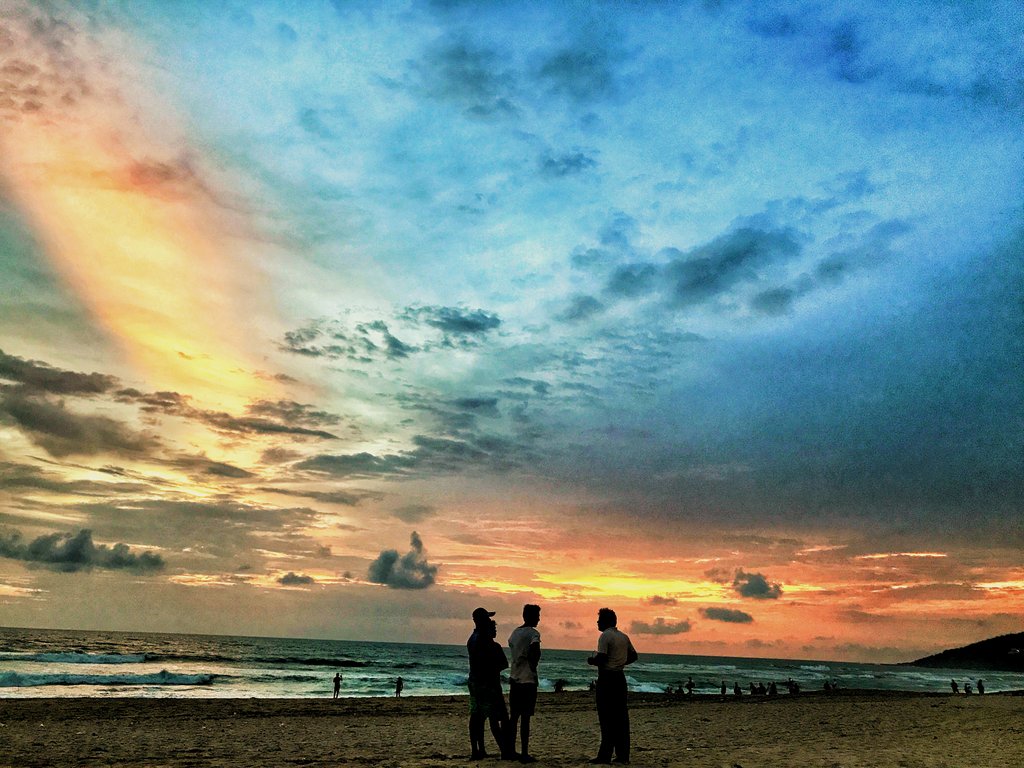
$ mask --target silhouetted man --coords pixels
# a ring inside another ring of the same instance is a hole
[[[600,634],[596,653],[589,658],[587,663],[598,667],[598,676],[596,696],[601,733],[601,742],[597,757],[591,760],[592,764],[610,764],[613,751],[619,763],[628,763],[630,750],[630,731],[627,701],[627,685],[624,672],[625,666],[636,661],[639,657],[628,636],[617,629],[617,617],[614,611],[608,608],[600,608],[597,623]]]
[[[342,680],[342,675],[338,671],[333,679],[333,698],[336,699],[339,697]]]
[[[520,761],[524,763],[536,762],[529,752],[530,722],[535,710],[538,687],[538,665],[541,654],[540,643],[540,633],[536,628],[540,618],[540,606],[528,604],[523,607],[523,624],[512,632],[508,640],[511,658],[509,699],[510,713],[509,741],[507,747],[510,752],[514,751],[518,723],[521,717],[521,745]]]
[[[471,743],[471,759],[478,760],[488,757],[484,744],[484,720],[489,721],[491,732],[499,746],[503,758],[507,759],[513,756],[507,737],[508,715],[501,686],[500,672],[509,666],[503,650],[495,641],[496,623],[490,618],[494,613],[478,607],[472,614],[475,628],[467,643],[470,669],[468,683],[470,698],[469,732]]]

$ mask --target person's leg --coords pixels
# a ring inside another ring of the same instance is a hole
[[[530,716],[524,714],[522,717],[521,734],[521,755],[524,759],[529,757],[530,720]]]
[[[620,762],[630,762],[630,727],[627,700],[627,686],[624,675],[616,681],[615,692],[615,749],[616,759]]]
[[[471,744],[471,755],[472,759],[481,759],[486,757],[487,755],[484,745],[484,716],[477,713],[470,715],[469,726],[469,732]]]
[[[610,761],[614,744],[614,732],[613,723],[614,713],[612,707],[613,702],[610,696],[609,683],[605,680],[599,678],[596,689],[596,700],[601,736],[600,745],[595,761],[606,762]]]

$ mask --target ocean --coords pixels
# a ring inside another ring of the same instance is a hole
[[[467,659],[465,646],[327,640],[0,628],[0,697],[158,697],[299,698],[331,696],[334,672],[343,673],[342,696],[376,697],[393,695],[396,677],[404,678],[404,695],[444,696],[466,694]],[[860,663],[653,654],[641,653],[641,660],[627,669],[631,691],[660,692],[693,678],[696,694],[717,694],[723,679],[730,688],[737,681],[746,692],[749,682],[782,683],[792,678],[805,690],[820,690],[826,680],[837,681],[842,688],[946,692],[952,677],[961,684],[983,678],[987,692],[1024,689],[1024,675],[989,671],[949,670]],[[554,690],[555,682],[562,679],[566,690],[586,689],[596,674],[586,663],[586,651],[543,649],[540,690]]]

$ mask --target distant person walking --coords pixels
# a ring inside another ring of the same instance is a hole
[[[400,697],[404,689],[404,680],[400,675],[395,682],[395,697]]]
[[[598,667],[596,699],[601,732],[601,741],[597,757],[589,762],[597,764],[609,764],[614,753],[618,762],[628,764],[630,756],[630,730],[627,700],[627,687],[624,668],[638,659],[638,655],[627,635],[617,629],[617,617],[614,611],[608,608],[601,608],[598,613],[597,626],[601,633],[595,654],[588,658],[588,664]]]
[[[512,632],[508,641],[510,652],[510,681],[509,696],[510,720],[507,750],[514,753],[518,723],[521,719],[521,743],[520,762],[528,763],[537,761],[529,753],[530,723],[535,711],[539,679],[537,670],[541,654],[541,637],[537,628],[540,618],[540,606],[528,603],[523,609],[523,624]]]
[[[950,684],[951,689],[954,694],[959,694],[959,686],[955,679],[951,679]]]
[[[335,699],[339,698],[342,680],[342,676],[340,672],[337,672],[333,679],[333,698]]]
[[[977,691],[979,695],[984,695],[985,691],[984,683],[982,679],[978,679],[977,684]]]

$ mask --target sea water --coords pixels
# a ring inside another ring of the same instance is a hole
[[[466,646],[327,640],[0,628],[0,697],[86,696],[91,697],[227,697],[298,698],[331,696],[333,674],[342,672],[342,696],[368,697],[393,695],[397,676],[404,678],[404,695],[447,696],[465,694],[468,668]],[[651,654],[641,652],[641,660],[627,669],[631,691],[658,692],[677,687],[692,676],[697,694],[718,693],[723,680],[730,691],[736,682],[747,692],[749,682],[777,683],[784,692],[787,680],[797,681],[803,690],[820,690],[827,679],[845,688],[915,691],[948,691],[951,677],[961,683],[984,678],[986,691],[1024,690],[1024,675],[990,671],[950,670],[860,663]],[[540,690],[553,690],[557,680],[568,690],[586,689],[595,678],[594,668],[586,665],[587,651],[544,649],[540,669]]]

